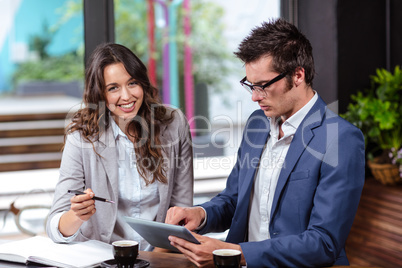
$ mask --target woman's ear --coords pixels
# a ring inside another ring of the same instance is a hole
[[[304,68],[300,67],[297,67],[295,71],[295,73],[293,77],[293,81],[296,88],[297,87],[304,82],[305,78],[305,72]]]

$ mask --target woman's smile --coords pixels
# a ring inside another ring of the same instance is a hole
[[[118,105],[121,110],[127,113],[132,112],[135,108],[135,101],[132,102],[127,104],[122,104]]]

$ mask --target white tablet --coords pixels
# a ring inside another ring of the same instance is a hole
[[[173,251],[178,252],[178,250],[170,244],[168,237],[169,235],[175,236],[196,244],[200,244],[200,242],[192,235],[190,231],[183,226],[174,225],[170,224],[162,223],[154,221],[135,218],[125,216],[124,218],[127,223],[140,235],[149,243],[153,246],[168,249]]]

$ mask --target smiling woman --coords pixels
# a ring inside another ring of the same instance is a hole
[[[116,44],[101,44],[95,49],[90,58],[86,72],[84,95],[84,107],[73,115],[72,122],[66,129],[66,138],[60,170],[60,180],[56,187],[54,200],[47,225],[47,233],[56,242],[80,241],[94,239],[109,243],[117,240],[126,239],[140,241],[140,250],[150,250],[149,244],[136,233],[122,220],[123,216],[153,220],[164,222],[168,207],[186,204],[192,206],[193,194],[193,165],[191,141],[188,123],[183,114],[178,110],[174,110],[161,104],[158,97],[158,90],[151,85],[145,66],[134,53],[124,46]],[[116,205],[97,203],[91,198],[95,195],[116,201]],[[72,197],[66,195],[68,190],[80,190],[86,193]]]
[[[137,114],[143,101],[143,90],[141,85],[133,78],[128,74],[123,64],[121,63],[117,63],[106,66],[104,70],[104,76],[106,87],[106,95],[107,107],[112,113],[115,121],[118,122],[117,118],[131,119]],[[119,125],[119,126],[123,132],[126,132],[126,128],[125,124]]]

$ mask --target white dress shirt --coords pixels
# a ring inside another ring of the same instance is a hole
[[[270,124],[270,135],[261,157],[259,167],[255,177],[254,184],[250,197],[249,214],[248,241],[260,241],[270,239],[269,227],[272,204],[279,176],[292,140],[295,133],[300,124],[318,98],[318,94],[314,94],[313,98],[304,106],[292,116],[282,123],[281,127],[284,134],[279,140],[279,119],[269,118]]]
[[[119,183],[118,217],[127,216],[151,220],[155,220],[160,202],[157,182],[147,185],[138,172],[137,167],[137,161],[134,149],[133,144],[117,125],[112,118],[110,122],[116,142],[116,147],[118,151]],[[123,220],[117,220],[111,240],[114,241],[123,239],[139,241],[139,250],[150,250],[151,248],[147,242],[140,236]],[[59,232],[58,227],[59,221],[64,211],[53,217],[51,221],[51,233],[57,237],[57,242],[70,242],[77,236],[79,230],[73,235],[69,237],[65,237]]]
[[[119,189],[118,212],[118,217],[127,216],[151,220],[155,220],[159,206],[159,195],[157,182],[147,185],[144,180],[140,175],[137,169],[137,160],[133,144],[112,119],[111,124],[116,141],[119,159],[118,163],[119,171]],[[118,240],[123,238],[138,241],[140,242],[139,249],[143,250],[147,249],[149,243],[147,242],[127,224],[122,221],[117,221],[115,228],[121,228],[123,231],[123,235],[116,235],[122,232],[113,232],[112,241]],[[117,225],[121,222],[121,226]]]

